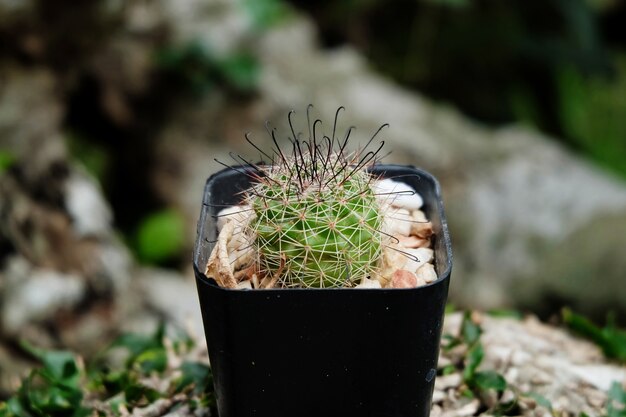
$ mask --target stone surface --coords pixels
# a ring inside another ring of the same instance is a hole
[[[595,416],[604,415],[608,391],[613,383],[626,384],[626,368],[606,361],[598,347],[586,341],[575,337],[562,329],[541,323],[535,316],[529,316],[522,320],[485,316],[474,313],[473,317],[478,320],[483,331],[480,341],[484,350],[484,358],[477,371],[495,371],[505,377],[508,387],[503,396],[509,392],[517,396],[522,416],[551,415],[578,415],[582,412]],[[437,379],[434,394],[434,415],[458,415],[459,410],[467,406],[459,393],[463,388],[463,379],[461,373],[453,373]],[[444,334],[459,336],[463,316],[459,313],[447,315],[444,325]],[[439,368],[458,362],[466,353],[455,349],[451,351],[442,350]],[[552,404],[553,412],[533,402],[532,398],[538,393]],[[482,403],[489,408],[489,398],[482,398]],[[489,410],[481,415],[491,415]]]
[[[432,104],[418,94],[407,91],[371,71],[363,60],[349,47],[323,52],[316,44],[315,31],[308,22],[299,20],[274,31],[262,39],[259,54],[264,63],[261,84],[262,96],[257,105],[285,133],[284,114],[291,108],[300,109],[301,116],[308,103],[313,103],[329,129],[335,109],[343,104],[347,109],[339,126],[357,125],[356,136],[363,143],[383,122],[391,123],[379,136],[393,153],[384,161],[422,166],[436,174],[441,181],[453,240],[455,262],[451,292],[454,302],[486,308],[519,305],[540,309],[544,297],[567,300],[581,310],[597,312],[609,308],[622,308],[626,303],[626,292],[621,282],[626,265],[624,257],[614,256],[616,248],[626,246],[626,233],[619,233],[626,225],[626,184],[583,160],[541,134],[522,127],[491,129],[479,126],[450,109]],[[589,249],[573,253],[563,248],[582,247]],[[597,278],[602,280],[602,286],[592,284]],[[592,227],[601,222],[603,227]]]
[[[154,317],[164,317],[167,322],[184,329],[201,338],[204,333],[195,281],[190,277],[168,270],[157,268],[141,268],[136,275],[142,292],[145,297],[147,306],[152,312]]]
[[[53,270],[31,268],[30,264],[23,258],[17,257],[9,260],[7,269],[3,273],[4,280],[0,302],[2,307],[0,324],[5,336],[16,336],[21,329],[30,324],[50,320],[57,312],[74,308],[84,299],[86,290],[85,282],[77,274],[63,274]]]
[[[68,348],[87,355],[95,353],[120,332],[123,323],[143,308],[143,297],[138,295],[131,281],[134,264],[127,249],[116,236],[112,227],[111,210],[94,181],[81,170],[61,159],[44,161],[35,169],[25,167],[24,159],[19,158],[12,169],[0,176],[0,348],[18,357],[0,354],[0,396],[31,364],[20,352],[18,341],[25,341],[43,348]]]
[[[35,182],[40,178],[49,174],[49,168],[54,162],[65,158],[67,154],[61,133],[59,129],[64,115],[64,105],[57,89],[58,85],[53,73],[44,69],[35,69],[31,70],[17,67],[8,66],[0,68],[0,77],[4,80],[0,84],[0,149],[10,151],[16,159],[29,159],[29,164],[24,165],[22,174],[25,181],[30,183]]]
[[[162,195],[189,215],[191,232],[200,207],[200,198],[206,177],[223,167],[212,158],[227,164],[236,163],[227,153],[232,151],[254,160],[260,159],[258,153],[242,139],[247,130],[256,143],[266,147],[271,144],[262,124],[268,119],[278,128],[280,140],[288,136],[287,111],[296,109],[295,130],[306,132],[306,105],[314,102],[313,116],[323,119],[323,133],[330,134],[335,111],[341,104],[347,108],[339,117],[338,131],[343,132],[350,125],[356,125],[353,145],[364,144],[384,122],[391,123],[376,136],[386,141],[385,148],[392,152],[383,162],[418,165],[434,173],[442,185],[455,256],[451,296],[456,304],[486,308],[519,306],[540,310],[555,300],[568,303],[578,310],[601,315],[608,308],[619,309],[626,304],[625,288],[621,285],[626,258],[615,253],[626,244],[626,233],[619,232],[626,227],[626,185],[541,134],[521,126],[493,129],[478,125],[445,106],[436,105],[418,94],[404,89],[372,71],[358,53],[348,47],[322,51],[317,43],[315,27],[306,18],[296,17],[252,39],[249,44],[262,62],[258,98],[232,109],[220,95],[191,104],[183,104],[173,115],[161,137],[158,154],[163,168],[155,169],[155,180]],[[602,286],[593,285],[601,276]],[[244,24],[238,30],[250,30]]]

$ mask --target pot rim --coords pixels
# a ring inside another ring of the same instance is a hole
[[[381,171],[385,173],[390,169],[402,168],[417,171],[413,175],[426,178],[433,183],[435,195],[435,207],[441,221],[441,236],[446,254],[446,261],[444,270],[439,274],[437,280],[421,286],[412,288],[344,288],[340,287],[324,288],[279,288],[244,290],[235,288],[220,287],[213,278],[208,278],[198,266],[199,253],[202,247],[201,243],[202,237],[200,233],[201,228],[206,222],[206,218],[211,215],[208,210],[209,204],[208,197],[210,193],[208,192],[214,178],[228,172],[251,171],[252,167],[241,165],[231,166],[214,173],[208,177],[204,187],[202,207],[197,226],[197,234],[193,254],[193,268],[196,279],[221,291],[244,293],[276,294],[276,292],[311,291],[326,292],[343,292],[347,290],[354,290],[365,293],[380,293],[404,291],[409,292],[436,285],[448,279],[451,274],[453,257],[450,238],[439,181],[430,173],[412,165],[390,164],[377,164],[367,170]],[[381,175],[381,178],[388,178],[392,179],[406,177],[410,175],[388,176]]]

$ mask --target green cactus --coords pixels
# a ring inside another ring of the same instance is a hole
[[[247,199],[255,214],[247,232],[253,237],[258,254],[259,270],[265,275],[279,274],[279,285],[287,287],[349,287],[358,284],[363,277],[371,276],[378,268],[386,235],[381,232],[383,219],[375,193],[370,186],[374,177],[366,171],[366,167],[375,161],[378,151],[347,153],[345,149],[350,129],[342,142],[334,139],[325,136],[320,144],[315,137],[316,121],[309,141],[302,141],[294,134],[291,154],[287,155],[277,146],[272,165],[255,167],[260,171],[255,184],[248,192]]]

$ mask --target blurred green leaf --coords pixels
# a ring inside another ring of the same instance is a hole
[[[557,73],[557,83],[559,98],[559,114],[560,122],[567,137],[571,138],[576,145],[600,164],[626,177],[626,143],[624,139],[626,135],[626,53],[616,56],[616,70],[613,78],[586,77],[571,67],[562,68]]]
[[[224,84],[240,92],[247,93],[253,90],[257,85],[259,70],[259,64],[257,59],[245,49],[224,57],[216,57],[207,46],[197,41],[192,41],[183,46],[167,47],[160,50],[156,56],[157,65],[175,80],[197,94],[205,94],[217,84]]]
[[[551,402],[548,399],[541,395],[537,393],[533,392],[530,392],[526,394],[526,396],[532,398],[539,405],[551,411],[552,411],[553,407]]]
[[[5,407],[5,411],[9,416],[26,417],[34,416],[41,417],[45,416],[82,417],[91,414],[91,410],[82,407],[83,393],[80,386],[81,378],[81,371],[78,366],[74,355],[65,351],[49,351],[37,348],[25,342],[21,342],[23,348],[42,363],[42,368],[33,370],[23,382],[16,395],[8,401]]]
[[[18,397],[12,397],[5,403],[0,403],[0,417],[19,417],[28,415],[23,408],[20,403]]]
[[[170,46],[163,48],[156,53],[156,65],[162,69],[176,81],[196,94],[203,95],[212,89],[218,76],[215,67],[215,63],[213,58],[205,46],[197,41],[193,41],[181,46]]]
[[[9,152],[4,150],[0,150],[0,174],[9,168],[16,162],[16,158],[13,154]]]
[[[456,372],[456,367],[453,365],[446,365],[442,370],[442,375],[448,375]]]
[[[66,143],[69,151],[72,157],[80,162],[91,175],[102,183],[105,179],[108,168],[110,164],[110,158],[105,148],[95,143],[76,133],[70,133],[66,138]]]
[[[140,260],[147,263],[151,263],[155,264],[167,261],[180,254],[184,248],[186,238],[184,217],[178,212],[173,210],[164,210],[150,215],[142,221],[138,229],[136,243],[136,249]]]
[[[285,2],[281,0],[241,0],[241,4],[251,17],[256,26],[261,29],[265,29],[273,26],[279,23],[289,15],[289,10],[287,7]]]
[[[461,393],[462,396],[467,398],[471,399],[475,398],[475,395],[473,391],[469,389],[464,389]]]
[[[458,309],[456,307],[453,303],[447,301],[444,312],[445,314],[449,314],[454,312]]]
[[[258,62],[252,55],[246,54],[237,54],[220,61],[217,65],[226,80],[238,90],[246,92],[255,89],[258,80],[259,68]]]
[[[207,365],[195,362],[185,362],[181,365],[180,369],[182,373],[181,377],[175,382],[175,391],[179,392],[188,387],[188,386],[192,386],[195,393],[207,392],[212,385],[213,381],[211,370]]]
[[[587,318],[577,314],[566,308],[562,312],[562,316],[565,323],[569,328],[583,336],[588,338],[597,344],[603,351],[606,356],[610,358],[616,359],[622,362],[626,362],[626,331],[619,329],[610,317],[605,327],[601,328],[597,326]]]
[[[121,415],[124,409],[132,411],[135,407],[144,407],[165,396],[183,392],[187,397],[187,404],[192,410],[196,408],[213,409],[215,405],[210,367],[204,364],[188,361],[184,362],[175,372],[179,374],[161,393],[144,381],[153,373],[166,370],[167,358],[164,342],[165,327],[162,323],[153,334],[126,334],[121,336],[90,365],[87,372],[79,365],[75,357],[69,352],[43,350],[23,342],[23,348],[41,362],[41,367],[32,371],[29,377],[24,379],[19,389],[5,402],[0,401],[0,417],[83,417],[101,415],[83,405],[84,398],[98,399],[111,409],[112,415]],[[173,335],[172,345],[178,345],[183,355],[194,344],[187,334]],[[124,365],[120,366],[118,353],[110,350],[122,349],[128,352]]]
[[[472,379],[473,384],[478,388],[482,390],[488,390],[492,389],[501,392],[505,390],[507,386],[506,381],[503,376],[493,371],[488,371],[484,372],[476,372]]]
[[[506,309],[492,309],[486,313],[493,317],[504,318],[511,318],[519,320],[523,319],[524,316],[522,312],[514,310]]]
[[[538,127],[541,123],[542,119],[540,114],[538,113],[541,107],[536,103],[536,98],[533,92],[527,87],[518,85],[511,87],[508,97],[512,113],[518,121],[532,127]]]
[[[50,380],[71,388],[77,388],[79,384],[80,374],[74,355],[70,352],[66,351],[49,351],[37,348],[23,341],[21,344],[23,348],[39,360],[43,365],[41,372],[43,376]]]
[[[470,346],[477,342],[479,340],[481,333],[481,329],[477,324],[472,321],[471,314],[470,312],[466,312],[463,319],[461,333],[462,331],[463,341]]]
[[[162,372],[166,369],[167,363],[167,355],[165,349],[162,347],[156,347],[142,352],[136,357],[134,361],[140,368],[144,373],[158,372]]]
[[[158,347],[163,347],[164,326],[160,325],[156,332],[151,335],[147,335],[131,333],[127,333],[120,336],[112,343],[111,347],[121,347],[125,348],[130,352],[132,357],[135,357],[147,350]]]
[[[148,373],[154,371],[161,371],[165,369],[167,359],[163,342],[165,331],[165,326],[162,322],[152,335],[147,335],[131,333],[124,334],[119,337],[111,344],[110,349],[117,348],[125,348],[129,353],[126,363],[128,368],[136,364],[143,372]],[[125,375],[119,375],[121,379]]]
[[[153,402],[163,397],[161,396],[163,395],[156,390],[152,388],[142,384],[134,380],[133,382],[125,386],[123,391],[126,402],[130,404],[134,404],[139,403],[143,401]]]
[[[626,392],[620,383],[614,381],[608,393],[607,409],[608,417],[626,417]]]
[[[476,370],[481,363],[483,359],[484,355],[484,351],[482,346],[480,343],[476,343],[468,352],[466,360],[466,364],[463,375],[465,381],[470,381],[475,377]]]
[[[463,343],[461,339],[450,334],[447,333],[442,335],[443,343],[442,342],[442,347],[444,351],[449,351],[455,347]]]

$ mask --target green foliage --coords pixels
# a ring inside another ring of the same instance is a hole
[[[194,394],[200,394],[208,389],[212,387],[213,381],[211,370],[207,365],[195,362],[184,362],[180,368],[182,374],[176,382],[174,390],[176,392],[180,392],[189,387],[192,387]]]
[[[162,323],[153,335],[147,335],[131,333],[127,333],[120,336],[111,344],[111,348],[120,348],[125,349],[128,353],[127,366],[129,366],[139,358],[144,353],[156,349],[163,349],[164,347],[162,341],[164,337],[165,327]]]
[[[463,375],[465,381],[470,383],[470,385],[474,385],[476,373],[476,370],[481,363],[484,357],[484,351],[481,343],[477,342],[472,345],[467,355],[466,364]]]
[[[91,175],[102,183],[104,182],[110,163],[110,156],[104,147],[98,145],[84,137],[78,134],[70,133],[66,138],[66,143],[69,151],[73,158],[79,161]]]
[[[560,121],[563,127],[565,135],[573,140],[578,147],[606,168],[611,169],[626,178],[626,111],[626,53],[616,57],[616,73],[612,79],[593,77],[586,77],[570,67],[560,70],[557,75],[559,98]]]
[[[244,92],[252,91],[256,87],[259,70],[259,65],[257,60],[252,56],[248,54],[236,54],[228,57],[216,63],[217,67],[222,75],[229,85],[233,86],[236,90]]]
[[[465,312],[461,327],[461,334],[459,339],[455,340],[453,337],[448,345],[457,346],[460,344],[466,344],[468,351],[465,360],[465,365],[463,371],[463,379],[465,383],[469,388],[468,393],[474,396],[479,395],[484,391],[494,390],[499,393],[503,392],[507,387],[507,383],[503,376],[496,372],[491,370],[487,371],[477,371],[484,358],[484,350],[480,340],[482,330],[478,324],[473,320],[470,312]]]
[[[264,29],[272,27],[281,22],[291,14],[285,3],[281,0],[240,0],[242,5],[251,17],[255,25],[259,28]]]
[[[202,95],[210,91],[217,85],[223,85],[232,89],[236,92],[245,93],[253,91],[256,86],[259,72],[258,60],[248,51],[240,51],[226,57],[217,57],[209,51],[207,47],[198,42],[191,42],[183,46],[162,48],[158,53],[156,57],[157,66],[176,81],[195,94]]]
[[[521,320],[524,316],[522,312],[516,310],[504,309],[492,309],[486,313],[493,317],[504,318],[512,318],[517,320]]]
[[[467,345],[472,346],[478,343],[480,336],[482,332],[481,328],[475,323],[471,320],[470,313],[465,313],[464,318],[461,329],[462,335],[464,341]]]
[[[479,397],[484,393],[488,391],[494,391],[500,395],[507,387],[507,383],[504,377],[495,371],[491,370],[483,371],[477,371],[484,358],[484,350],[480,338],[482,330],[478,324],[473,320],[470,312],[465,312],[463,319],[460,338],[457,342],[457,345],[461,343],[468,347],[468,351],[465,360],[465,366],[463,370],[463,380],[468,388],[462,395],[473,397]],[[514,409],[515,401],[510,404],[504,404],[498,403],[492,411],[497,415],[506,415],[508,411]]]
[[[136,251],[139,258],[142,262],[156,264],[165,262],[180,254],[185,246],[186,238],[184,217],[179,212],[172,210],[164,210],[152,214],[146,217],[140,224],[136,235],[135,246]]]
[[[83,417],[96,415],[120,415],[122,408],[132,412],[133,408],[146,406],[161,398],[170,398],[175,394],[183,395],[181,402],[188,404],[192,410],[201,407],[205,409],[215,406],[212,375],[207,364],[185,359],[181,366],[174,370],[168,366],[163,325],[153,335],[126,334],[120,337],[85,371],[73,354],[63,351],[45,351],[25,344],[24,349],[31,353],[41,363],[41,367],[34,370],[23,381],[16,394],[5,402],[0,402],[0,417]],[[184,354],[192,348],[187,337],[171,342],[173,354],[184,358]],[[126,351],[126,359],[123,365],[115,365],[106,358],[112,351],[119,350]],[[170,382],[162,392],[147,384],[147,377],[158,375],[161,380]],[[103,414],[101,410],[111,410]],[[99,409],[100,414],[93,414]]]
[[[478,389],[483,390],[488,390],[492,389],[499,392],[502,392],[506,389],[507,385],[506,381],[503,376],[494,371],[486,371],[484,372],[478,372],[473,375],[473,382]]]
[[[620,383],[614,382],[611,387],[608,393],[607,412],[607,417],[626,417],[626,392]]]
[[[23,344],[24,349],[29,352],[42,364],[41,368],[33,370],[23,382],[16,395],[7,402],[4,406],[0,404],[0,412],[4,412],[8,417],[42,417],[46,416],[55,417],[82,417],[90,414],[90,410],[82,406],[84,394],[81,388],[81,383],[83,372],[79,367],[75,356],[69,352],[63,351],[46,351],[35,348],[27,344]]]
[[[606,356],[617,360],[626,364],[626,331],[618,328],[612,316],[608,316],[607,324],[602,328],[596,325],[585,317],[577,314],[568,309],[563,309],[562,316],[565,323],[573,330],[583,336],[588,338],[597,344],[603,351]]]
[[[357,46],[381,72],[439,101],[452,104],[471,116],[490,123],[524,122],[557,138],[626,179],[626,66],[626,46],[617,22],[624,21],[624,8],[615,0],[548,0],[538,3],[530,1],[414,0],[318,1],[290,0],[308,10],[317,19],[327,43],[333,46],[346,40]]]
[[[490,122],[506,122],[519,118],[517,112],[521,111],[542,128],[555,130],[556,85],[552,75],[558,69],[570,64],[579,73],[603,74],[610,66],[610,58],[607,54],[601,33],[599,12],[589,6],[585,0],[546,0],[540,4],[530,1],[415,0],[319,1],[291,0],[309,11],[317,18],[328,44],[334,45],[346,40],[356,45],[378,69],[405,84],[444,102],[450,102],[472,116]]]
[[[552,403],[547,399],[543,396],[537,393],[533,392],[530,392],[525,395],[535,400],[538,405],[545,408],[551,412],[552,412],[553,408]]]
[[[250,226],[249,235],[254,236],[260,257],[261,272],[271,276],[280,273],[281,284],[290,287],[335,287],[352,286],[363,278],[375,274],[382,252],[383,235],[380,231],[383,219],[374,192],[370,186],[371,177],[363,168],[355,169],[341,153],[333,153],[331,149],[320,149],[318,154],[304,153],[296,155],[264,170],[264,178],[250,190],[248,199],[256,215]]]
[[[457,307],[451,302],[448,301],[446,304],[444,312],[445,314],[449,314],[454,312],[457,311]]]
[[[0,174],[1,174],[6,170],[12,166],[16,161],[16,159],[13,154],[7,151],[1,150],[0,151]]]

